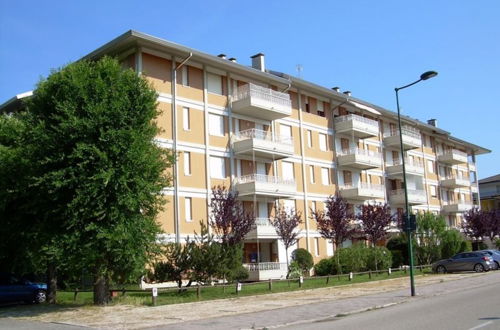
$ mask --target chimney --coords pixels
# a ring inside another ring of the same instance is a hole
[[[216,56],[220,58],[222,59],[226,59],[226,55],[222,53]]]
[[[228,60],[234,63],[238,62],[237,61],[236,58],[232,57],[233,58],[229,58]]]
[[[351,91],[344,91],[343,94],[348,95],[346,96],[351,96]]]
[[[252,62],[252,66],[253,68],[263,72],[265,72],[265,65],[264,56],[266,56],[262,53],[258,53],[258,54],[251,56]]]
[[[429,119],[427,122],[428,124],[433,126],[436,127],[437,127],[437,119]]]
[[[336,92],[340,93],[340,87],[336,87],[338,86],[332,88],[332,90],[334,90]]]

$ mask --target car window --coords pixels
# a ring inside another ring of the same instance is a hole
[[[463,258],[463,254],[458,254],[454,256],[453,255],[452,259],[458,259]]]

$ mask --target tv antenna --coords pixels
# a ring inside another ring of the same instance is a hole
[[[303,77],[302,76],[303,66],[301,64],[297,64],[296,66],[296,70],[299,78]]]

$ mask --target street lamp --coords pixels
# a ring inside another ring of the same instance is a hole
[[[408,200],[408,196],[406,176],[405,163],[402,132],[400,110],[399,102],[399,98],[398,91],[407,88],[420,82],[420,81],[427,80],[436,76],[438,73],[434,71],[428,71],[420,75],[420,79],[413,82],[404,86],[395,88],[397,107],[398,123],[400,143],[400,150],[402,159],[403,181],[404,186],[405,208],[404,221],[408,239],[408,249],[410,268],[411,296],[415,296],[415,289],[413,269],[414,265],[412,243],[412,234],[410,226],[410,210]]]

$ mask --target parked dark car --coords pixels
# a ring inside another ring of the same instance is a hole
[[[472,271],[479,272],[488,271],[493,268],[493,262],[490,256],[483,252],[477,251],[472,252],[465,252],[456,254],[452,258],[440,260],[433,264],[432,267],[433,271],[437,273],[441,273],[463,271]]]
[[[40,303],[45,302],[46,298],[47,285],[42,283],[34,283],[24,279],[21,279],[9,273],[0,273],[0,303],[22,302],[29,303]]]
[[[498,270],[500,269],[500,251],[496,250],[481,250],[478,252],[484,252],[488,254],[493,260],[494,263],[493,268],[493,269]]]

